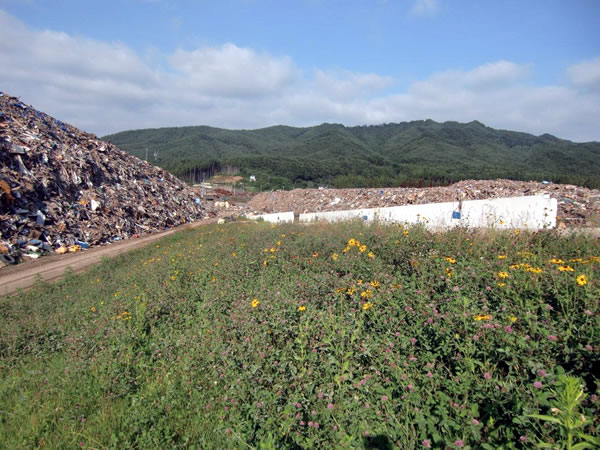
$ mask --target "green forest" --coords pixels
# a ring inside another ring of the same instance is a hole
[[[490,128],[477,121],[466,123],[425,120],[389,124],[347,127],[340,124],[326,124],[310,127],[275,126],[254,130],[231,130],[201,126],[164,128],[125,131],[103,137],[124,150],[163,168],[190,183],[197,183],[227,169],[245,177],[256,176],[256,189],[287,189],[325,185],[338,188],[347,187],[431,186],[448,184],[465,179],[484,179],[505,178],[519,180],[542,180],[600,188],[600,142],[576,143],[546,134],[539,136],[526,133]]]

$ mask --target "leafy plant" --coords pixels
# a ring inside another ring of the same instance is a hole
[[[585,397],[583,388],[580,379],[574,376],[560,375],[557,382],[557,388],[551,391],[555,398],[551,402],[552,406],[551,408],[552,416],[548,415],[532,414],[527,416],[558,425],[560,429],[561,440],[555,444],[539,443],[538,446],[542,448],[558,448],[570,450],[576,450],[600,447],[600,438],[582,433],[581,430],[589,421],[580,411],[580,406]],[[577,443],[573,443],[576,438],[583,441]]]

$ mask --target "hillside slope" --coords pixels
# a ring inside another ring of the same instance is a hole
[[[142,159],[148,152],[149,160],[184,178],[199,178],[227,165],[239,167],[242,173],[261,175],[264,187],[283,188],[310,186],[319,183],[329,183],[338,187],[389,186],[421,182],[439,184],[470,178],[547,179],[600,188],[600,143],[575,143],[546,134],[539,136],[518,132],[493,129],[476,121],[468,123],[448,122],[442,123],[427,120],[370,126],[347,127],[337,124],[324,124],[313,127],[300,128],[277,126],[254,130],[229,130],[202,126],[124,131],[104,138]],[[265,186],[268,179],[272,186]]]

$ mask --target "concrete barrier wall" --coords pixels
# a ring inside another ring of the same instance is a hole
[[[377,220],[387,222],[414,224],[419,222],[429,228],[446,228],[458,226],[469,227],[492,227],[501,229],[512,228],[536,230],[546,228],[552,228],[556,227],[557,201],[547,196],[529,196],[494,199],[463,201],[460,210],[458,202],[453,202],[366,209],[324,212],[301,214],[299,220],[303,222],[325,221],[330,222],[358,219],[368,222]],[[453,218],[454,212],[460,212],[460,218]]]
[[[491,227],[501,229],[513,228],[535,230],[556,227],[557,200],[546,196],[528,196],[481,200],[463,201],[460,207],[458,202],[437,203],[391,207],[322,212],[299,214],[299,222],[315,222],[320,221],[335,222],[359,219],[368,222],[377,221],[413,224],[420,223],[429,228],[448,228],[457,226],[466,227]],[[261,219],[271,223],[290,223],[294,221],[294,212],[289,212],[278,213],[253,216],[255,220]]]
[[[273,223],[292,223],[294,220],[294,212],[283,212],[279,213],[267,214],[252,216],[248,217],[249,219],[258,220],[262,220],[266,222]]]

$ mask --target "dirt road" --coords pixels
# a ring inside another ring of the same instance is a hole
[[[91,265],[99,263],[103,257],[113,257],[147,245],[157,240],[182,230],[193,228],[217,222],[217,219],[205,219],[193,223],[187,224],[162,232],[153,234],[136,239],[127,240],[89,249],[81,252],[62,255],[55,254],[14,266],[8,266],[0,269],[0,296],[10,295],[18,289],[27,289],[32,287],[38,275],[45,281],[54,281],[62,277],[69,266],[75,272],[80,272]]]

